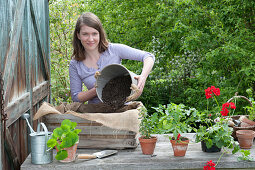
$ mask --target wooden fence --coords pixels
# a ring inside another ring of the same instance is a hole
[[[0,165],[0,169],[8,170],[9,169],[19,169],[21,164],[26,158],[30,152],[29,128],[28,130],[25,120],[20,117],[25,113],[30,113],[30,124],[36,126],[37,122],[32,121],[33,116],[43,101],[47,101],[50,102],[50,70],[49,27],[49,17],[48,0],[0,0],[0,70],[0,93],[1,133],[0,135],[1,139],[0,156],[2,161]]]

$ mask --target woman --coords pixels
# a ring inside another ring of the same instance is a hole
[[[74,50],[72,55],[72,59],[69,66],[70,85],[72,100],[75,102],[84,102],[88,101],[88,103],[100,103],[96,93],[96,88],[94,87],[96,80],[94,76],[96,71],[100,71],[106,66],[112,64],[120,64],[122,59],[138,60],[144,62],[142,71],[141,75],[135,77],[138,81],[138,88],[141,94],[142,93],[146,80],[154,64],[155,58],[153,54],[147,52],[132,48],[128,46],[121,44],[109,43],[107,40],[106,34],[98,17],[92,13],[88,12],[81,15],[78,19],[75,29],[73,37],[73,46]],[[82,91],[82,83],[84,83],[88,90],[86,91]]]

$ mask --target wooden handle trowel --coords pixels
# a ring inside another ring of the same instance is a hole
[[[79,159],[94,159],[99,158],[99,159],[115,154],[119,151],[115,150],[105,150],[103,151],[98,152],[91,154],[79,154],[76,156],[76,160]]]

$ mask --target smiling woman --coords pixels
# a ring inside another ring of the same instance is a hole
[[[80,33],[77,33],[77,36],[78,38],[81,42],[85,49],[86,48],[89,52],[89,50],[93,50],[98,46],[99,40],[100,39],[99,36],[99,32],[95,29],[91,27],[89,27],[85,25],[81,27]]]
[[[72,100],[76,102],[80,102],[99,103],[100,101],[97,96],[95,87],[94,87],[96,80],[94,76],[97,71],[101,71],[105,66],[112,64],[121,64],[121,59],[126,59],[142,61],[144,63],[141,75],[135,77],[138,81],[138,89],[140,90],[140,94],[142,93],[146,80],[154,64],[155,59],[154,55],[148,52],[133,48],[126,45],[113,43],[109,43],[106,35],[101,23],[100,19],[92,13],[88,12],[81,15],[78,19],[75,29],[73,37],[73,48],[74,48],[71,61],[69,67],[70,85]],[[86,86],[88,90],[86,91],[82,91],[82,83]]]
[[[85,52],[86,58],[86,60],[83,60],[83,63],[88,67],[98,69],[98,65],[96,63],[98,60],[100,56],[100,55],[97,49],[98,49],[99,39],[100,41],[99,33],[97,30],[91,27],[84,25],[81,28],[80,33],[77,33],[77,36],[83,46],[86,50]]]

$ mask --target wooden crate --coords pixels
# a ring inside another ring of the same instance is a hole
[[[137,143],[136,133],[131,131],[119,130],[114,129],[106,127],[99,123],[80,118],[72,115],[66,114],[59,115],[57,114],[50,114],[43,117],[43,121],[46,125],[48,129],[48,130],[52,132],[55,128],[60,126],[61,122],[65,119],[69,119],[73,121],[77,122],[77,128],[81,129],[82,130],[80,134],[79,135],[79,141],[78,148],[109,149],[127,149],[136,148],[138,141]]]

